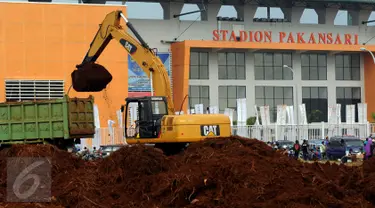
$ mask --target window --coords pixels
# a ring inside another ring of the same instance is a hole
[[[286,65],[292,68],[292,53],[254,53],[255,59],[255,80],[292,80],[293,78],[293,73],[291,69],[289,68],[285,68],[282,66]]]
[[[167,106],[165,102],[164,101],[160,101],[152,100],[151,104],[152,106],[152,111],[154,116],[157,115],[164,115],[168,114]]]
[[[64,81],[62,80],[5,80],[6,101],[21,101],[30,100],[51,99],[64,98]]]
[[[361,88],[359,87],[337,87],[336,90],[336,102],[339,104],[341,104],[341,120],[342,122],[346,122],[346,105],[355,105],[355,122],[358,122],[358,106],[355,104],[360,103],[361,103]]]
[[[209,79],[208,58],[209,60],[208,52],[191,52],[190,59],[190,73],[189,78],[192,79]]]
[[[222,53],[218,53],[218,68],[219,66],[218,75],[219,79],[240,80],[245,80],[246,78],[245,65],[245,53],[243,52],[226,52]]]
[[[337,80],[360,80],[360,55],[358,54],[337,54],[335,58],[336,79]]]
[[[246,87],[244,86],[219,86],[219,108],[220,112],[224,112],[225,108],[231,108],[235,110],[237,109],[237,99],[242,98],[246,98]]]
[[[277,105],[282,105],[284,104],[289,106],[293,105],[293,87],[285,87],[265,86],[255,86],[255,91],[256,105],[261,106],[263,106],[268,105],[270,110],[270,119],[271,123],[276,121],[277,109]]]
[[[302,90],[302,102],[305,104],[306,108],[307,119],[309,123],[314,122],[318,122],[327,121],[328,103],[328,98],[327,87],[303,87]]]
[[[203,104],[204,108],[204,109],[210,106],[209,93],[209,86],[189,86],[189,104],[190,108],[195,108],[193,107],[197,104]]]
[[[302,54],[301,57],[302,76],[302,80],[327,80],[327,58],[326,54]]]

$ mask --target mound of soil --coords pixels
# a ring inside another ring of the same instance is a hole
[[[302,163],[273,150],[262,142],[252,139],[233,137],[192,144],[181,154],[167,157],[160,152],[150,147],[138,145],[122,148],[107,158],[93,162],[84,162],[67,153],[47,145],[16,145],[9,149],[0,152],[0,165],[3,169],[0,178],[0,192],[2,196],[6,196],[6,175],[4,171],[7,157],[46,157],[50,157],[52,162],[52,203],[22,204],[0,203],[0,206],[15,207],[75,207],[79,208],[94,207],[122,208],[127,207],[147,208],[180,207],[236,207],[240,208],[257,207],[301,207],[375,207],[375,180],[369,180],[375,177],[375,158],[365,162],[363,167],[350,167],[342,165],[314,163]]]
[[[79,67],[78,70],[74,70],[71,75],[73,89],[78,92],[97,92],[101,91],[106,88],[106,87],[112,80],[112,76],[107,69],[103,66],[98,64],[92,63],[88,63]]]

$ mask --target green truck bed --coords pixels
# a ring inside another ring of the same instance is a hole
[[[34,101],[12,102],[0,103],[0,143],[4,144],[25,143],[35,143],[48,141],[53,141],[57,139],[65,139],[63,140],[78,138],[93,138],[95,131],[93,107],[94,103],[94,98],[91,96],[87,98],[70,98],[66,95],[63,99],[45,100]]]

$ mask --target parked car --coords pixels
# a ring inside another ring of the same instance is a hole
[[[342,158],[346,154],[345,147],[340,141],[341,140],[332,140],[328,143],[326,151],[327,157],[329,160],[333,160]]]
[[[345,142],[346,147],[346,151],[349,152],[349,149],[352,149],[354,154],[363,153],[364,151],[364,142],[358,138],[359,139],[348,139],[344,140]]]
[[[276,143],[277,148],[280,149],[286,149],[288,150],[292,148],[294,144],[294,142],[293,141],[283,140],[277,140]]]
[[[330,159],[340,159],[346,155],[349,151],[349,149],[353,149],[353,153],[359,154],[357,153],[363,153],[364,147],[363,141],[356,137],[350,136],[345,136],[343,137],[332,137],[329,142],[327,148],[327,157]]]
[[[124,146],[122,145],[108,145],[104,146],[100,146],[100,148],[102,152],[102,157],[106,157],[110,155],[112,153],[118,150],[122,147]]]

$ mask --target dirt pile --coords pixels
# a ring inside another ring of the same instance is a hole
[[[375,182],[369,179],[375,177],[375,159],[367,161],[362,167],[350,167],[339,165],[301,163],[273,150],[264,143],[255,140],[235,138],[193,144],[182,154],[168,157],[152,148],[143,146],[124,147],[106,159],[94,162],[84,162],[67,153],[50,146],[15,146],[10,149],[0,152],[0,165],[2,169],[0,180],[1,194],[5,196],[6,178],[4,172],[7,156],[50,156],[52,163],[52,188],[53,202],[49,204],[18,205],[14,207],[36,206],[41,207],[106,207],[110,208],[137,207],[153,208],[176,207],[283,207],[375,207]],[[2,207],[8,204],[0,203]]]
[[[78,70],[74,70],[71,75],[73,89],[77,91],[78,92],[97,92],[101,91],[106,88],[106,87],[112,80],[112,76],[107,69],[103,66],[98,64],[92,63],[88,63],[81,66],[79,66]]]

